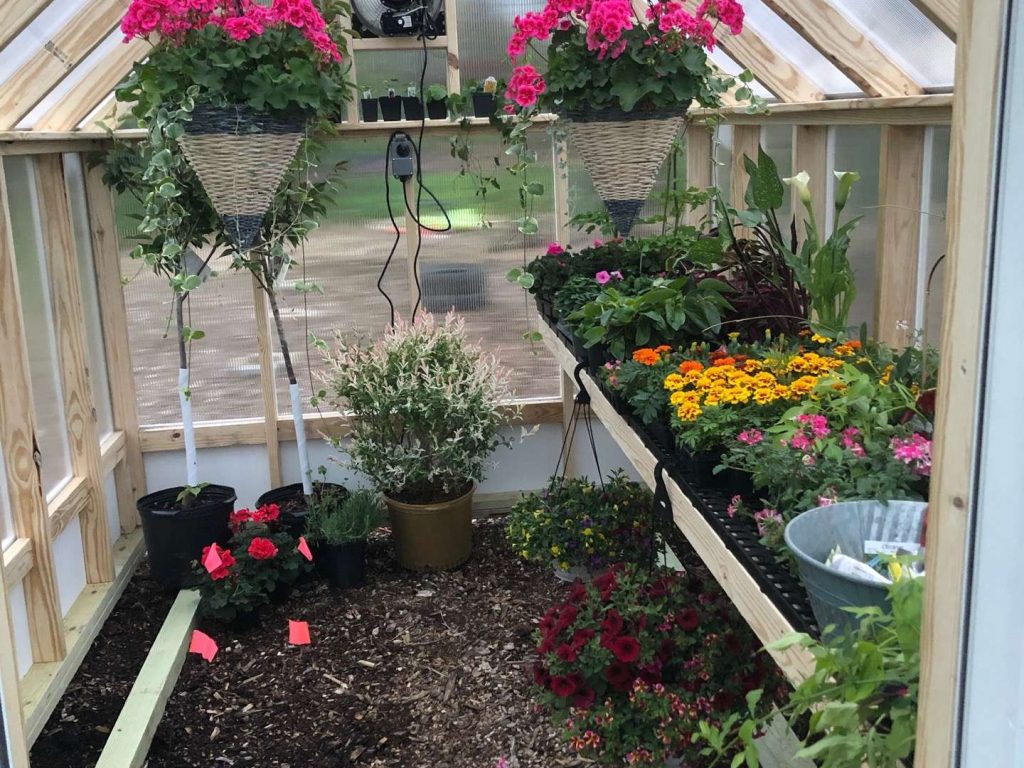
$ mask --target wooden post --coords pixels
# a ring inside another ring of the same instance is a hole
[[[713,129],[703,123],[692,121],[687,124],[685,135],[685,153],[686,187],[694,187],[702,190],[713,186],[712,175]],[[697,225],[709,211],[705,210],[688,210],[684,213],[683,222],[690,225]]]
[[[446,50],[447,76],[447,88],[450,93],[460,93],[462,89],[461,83],[460,58],[458,35],[457,13],[459,0],[445,0],[446,34],[447,46]]]
[[[792,170],[794,175],[804,170],[810,175],[810,188],[814,213],[819,229],[827,226],[827,205],[828,189],[830,178],[828,158],[828,127],[823,125],[798,125],[793,128],[792,146],[793,150]],[[800,224],[806,217],[797,189],[791,190],[792,210],[798,221],[798,235],[803,238],[805,229]]]
[[[997,139],[1001,127],[1004,49],[1009,0],[961,0],[952,131],[947,220],[947,270],[933,457],[926,563],[925,602],[922,629],[922,670],[915,756],[915,768],[941,768],[957,764],[961,663],[964,642],[966,559],[971,517],[976,503],[975,453],[981,388],[980,365],[984,351],[981,329],[987,309],[989,269],[985,265],[991,256]]]
[[[35,171],[40,210],[46,212],[42,229],[48,267],[64,405],[73,474],[84,479],[88,501],[80,516],[87,582],[91,584],[113,581],[114,572],[103,490],[99,440],[93,394],[89,376],[85,317],[81,300],[81,288],[70,208],[61,154],[46,154],[35,158]]]
[[[85,185],[91,231],[93,260],[95,267],[114,426],[125,434],[125,462],[115,470],[121,531],[128,534],[140,524],[135,501],[147,492],[144,465],[140,443],[136,391],[131,357],[127,318],[122,282],[114,205],[111,190],[103,183],[103,168],[96,167],[86,170]]]
[[[34,567],[25,575],[24,585],[33,658],[35,662],[61,661],[65,654],[64,630],[56,584],[47,507],[42,489],[28,356],[24,335],[21,304],[8,204],[8,193],[2,161],[0,161],[0,358],[3,362],[3,374],[0,378],[0,442],[3,446],[8,489],[17,537],[32,540]]]
[[[924,162],[925,128],[921,126],[883,126],[881,134],[879,210],[877,238],[875,331],[877,339],[898,348],[906,347],[914,338],[918,288],[922,185]]]
[[[343,30],[349,53],[349,78],[357,87],[352,99],[345,106],[345,111],[344,120],[351,125],[359,124],[360,120],[360,100],[362,92],[357,79],[357,65],[355,52],[352,42],[352,21],[350,13],[346,13],[341,16]]]
[[[4,573],[5,569],[0,568],[0,607],[0,643],[4,648],[4,652],[0,654],[0,692],[4,706],[3,725],[5,729],[7,745],[0,741],[0,752],[9,749],[11,764],[10,768],[29,768],[28,745],[21,699],[18,671],[14,651],[14,639],[8,602],[8,585]]]
[[[273,345],[269,328],[267,298],[263,289],[254,275],[252,279],[257,342],[258,348],[261,385],[264,413],[264,423],[269,469],[270,484],[273,489],[282,484],[279,441],[277,422],[278,410],[275,370],[273,356]]]

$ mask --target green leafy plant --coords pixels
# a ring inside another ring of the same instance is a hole
[[[651,287],[635,295],[626,294],[614,287],[606,287],[597,298],[569,316],[568,321],[575,331],[584,338],[587,347],[604,343],[615,358],[623,360],[636,348],[698,339],[717,330],[721,322],[721,313],[730,306],[725,296],[731,290],[727,284],[715,279],[695,280],[689,277],[679,277],[674,279],[656,278]]]
[[[789,636],[768,646],[780,651],[801,646],[815,658],[815,671],[794,689],[780,709],[752,717],[734,713],[719,723],[701,721],[697,740],[710,768],[743,765],[731,757],[736,754],[754,756],[749,765],[758,765],[759,746],[753,737],[767,728],[770,721],[782,713],[791,727],[805,733],[795,757],[811,759],[820,768],[846,768],[863,765],[879,768],[902,768],[914,752],[920,675],[920,633],[924,579],[897,579],[890,588],[891,611],[874,607],[851,609],[860,620],[857,630],[846,633],[830,633],[821,642],[804,634]]]
[[[340,339],[335,350],[325,355],[328,396],[340,411],[350,413],[353,426],[350,442],[334,444],[348,453],[353,466],[369,478],[376,488],[389,497],[407,503],[429,503],[455,498],[466,492],[472,482],[483,479],[492,450],[511,441],[500,429],[517,415],[506,372],[497,361],[466,340],[464,320],[451,314],[441,324],[425,313],[411,323],[400,322],[387,330],[381,340],[373,344],[362,344]]]
[[[596,572],[615,562],[645,561],[650,555],[652,542],[650,510],[653,498],[646,488],[628,479],[620,470],[612,473],[601,485],[582,478],[551,478],[545,490],[524,495],[508,514],[507,534],[510,545],[522,558],[544,563],[555,563],[564,570],[579,566]]]
[[[425,99],[428,101],[448,101],[448,92],[445,86],[438,84],[432,84],[425,89]]]
[[[554,310],[557,317],[568,317],[586,304],[596,299],[602,290],[602,286],[591,276],[577,275],[570,278],[557,292],[554,299]]]
[[[194,568],[199,577],[199,586],[201,598],[200,609],[204,615],[226,622],[254,614],[270,603],[275,592],[294,583],[301,573],[311,567],[297,550],[297,541],[291,534],[280,530],[280,511],[277,505],[266,505],[255,510],[243,509],[231,514],[232,535],[226,548],[213,544],[205,548]],[[221,564],[210,571],[206,566],[210,549],[215,549]]]
[[[365,540],[383,521],[383,508],[379,495],[369,490],[359,490],[349,494],[324,493],[315,501],[307,505],[307,530],[311,541],[334,545]]]

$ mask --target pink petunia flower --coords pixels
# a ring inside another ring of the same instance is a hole
[[[607,270],[603,270],[595,273],[595,279],[599,285],[605,285],[611,281],[611,275]]]

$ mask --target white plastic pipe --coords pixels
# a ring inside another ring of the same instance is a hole
[[[180,407],[182,416],[186,463],[186,485],[193,487],[199,484],[197,457],[191,400],[189,390],[189,369],[182,367],[179,371],[178,387]]]
[[[293,421],[296,435],[297,449],[304,495],[309,496],[313,491],[302,408],[299,385],[295,383],[289,385]]]

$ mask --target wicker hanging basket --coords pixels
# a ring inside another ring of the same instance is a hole
[[[224,226],[225,232],[239,251],[246,251],[254,245],[267,212],[289,165],[294,158],[305,133],[306,119],[302,114],[279,116],[258,113],[245,106],[216,107],[211,105],[197,105],[179,143],[190,165],[197,175]]]
[[[659,170],[684,124],[687,104],[669,110],[626,112],[616,108],[565,113],[568,134],[581,158],[620,235],[627,236],[652,189]]]

